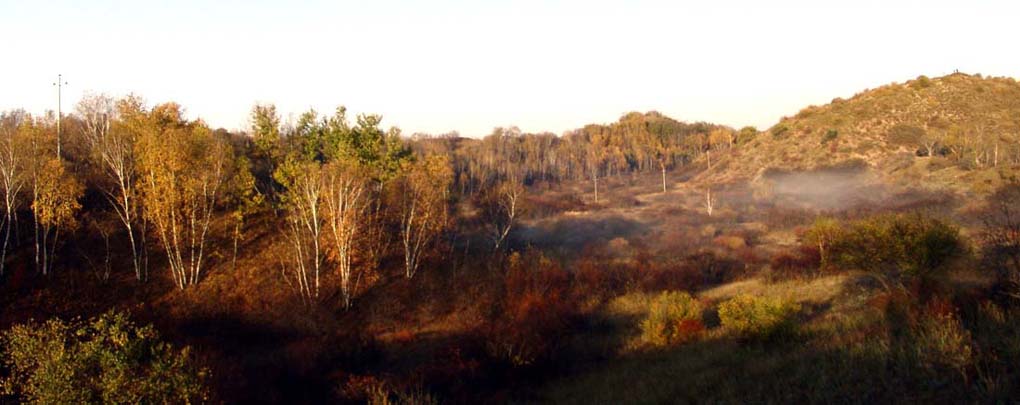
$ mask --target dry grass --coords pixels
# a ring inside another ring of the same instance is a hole
[[[768,297],[787,298],[799,303],[824,302],[832,300],[839,296],[848,282],[855,280],[857,276],[851,273],[830,275],[806,280],[790,280],[772,283],[768,282],[762,277],[756,277],[719,286],[700,292],[699,297],[714,301],[720,301],[740,295],[752,295]]]

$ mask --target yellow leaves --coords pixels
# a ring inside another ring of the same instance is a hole
[[[140,139],[136,150],[141,174],[141,185],[146,198],[145,210],[152,219],[168,216],[175,210],[183,209],[183,205],[202,200],[207,200],[214,197],[228,172],[231,162],[229,146],[218,140],[206,126],[199,124],[148,132]],[[208,201],[203,204],[216,202]]]
[[[179,288],[198,282],[204,254],[204,249],[213,211],[223,197],[223,192],[235,164],[232,148],[224,140],[219,138],[201,121],[188,122],[183,120],[179,106],[169,103],[155,107],[141,127],[135,150],[138,166],[140,189],[144,198],[144,214],[152,224],[166,251],[175,280]]]
[[[63,163],[55,157],[44,162],[40,167],[36,179],[36,197],[32,205],[32,211],[41,225],[48,227],[55,227],[65,229],[72,229],[77,226],[76,215],[81,208],[79,201],[84,189],[81,183],[73,176],[67,173]]]
[[[710,133],[708,137],[708,141],[711,147],[723,147],[731,145],[735,141],[733,132],[731,130],[723,128],[717,128]]]
[[[405,274],[407,278],[412,278],[417,268],[422,255],[427,255],[435,239],[448,224],[446,204],[449,186],[452,180],[452,170],[447,157],[435,155],[404,165],[405,175],[401,182],[399,201],[401,206],[401,236],[405,252]]]
[[[453,172],[448,157],[441,155],[432,155],[417,161],[404,165],[407,172],[407,179],[416,193],[433,196],[441,194],[444,198],[453,176]]]
[[[764,297],[749,295],[739,295],[720,304],[718,310],[719,317],[723,326],[746,338],[768,338],[781,336],[791,333],[796,326],[794,317],[800,309],[800,305],[792,301],[775,297]]]

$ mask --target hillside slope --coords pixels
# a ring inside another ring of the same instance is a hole
[[[697,180],[708,183],[723,183],[750,179],[760,184],[781,173],[823,170],[834,167],[865,169],[886,183],[963,192],[984,192],[992,189],[1020,165],[1020,85],[1013,78],[992,78],[958,73],[933,79],[922,76],[905,83],[895,83],[862,92],[847,100],[837,98],[825,106],[809,106],[792,117],[785,117],[780,122],[751,141],[730,150],[713,169],[702,174]]]

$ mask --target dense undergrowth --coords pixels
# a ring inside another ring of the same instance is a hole
[[[920,213],[890,214],[865,212],[812,221],[809,214],[793,221],[796,244],[766,252],[768,238],[743,232],[739,246],[729,231],[716,230],[701,237],[702,250],[677,257],[641,244],[612,240],[572,257],[522,246],[518,252],[482,258],[466,256],[454,266],[438,267],[414,282],[391,280],[359,299],[354,310],[335,312],[325,305],[310,310],[290,294],[264,296],[272,275],[242,270],[231,273],[216,271],[202,290],[157,299],[158,290],[110,289],[111,295],[89,298],[95,309],[67,304],[68,314],[84,315],[101,308],[122,308],[143,322],[153,322],[174,345],[191,346],[188,370],[208,369],[199,382],[211,401],[345,401],[379,403],[454,403],[526,401],[581,402],[849,402],[946,399],[993,401],[1012,397],[1020,332],[1013,326],[1020,311],[1009,294],[1010,261],[986,259],[1011,247],[970,249],[996,241],[981,236],[1010,225],[989,212],[984,232],[967,236],[949,220]],[[71,284],[25,282],[38,296],[13,300],[17,307],[60,299],[52,288],[85,291],[111,283],[83,277]],[[979,284],[957,282],[960,274],[983,274]],[[144,380],[147,371],[125,367],[122,374]],[[150,308],[122,304],[152,300]],[[17,366],[22,377],[38,368]],[[214,303],[207,298],[213,290],[220,296]],[[1000,271],[981,270],[998,262]],[[105,382],[101,372],[90,377]]]

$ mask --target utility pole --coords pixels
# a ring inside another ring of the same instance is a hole
[[[61,74],[58,74],[58,81],[52,84],[58,87],[58,100],[57,123],[56,146],[56,151],[58,160],[61,156],[61,143],[60,138],[61,136],[62,102],[61,98],[62,94],[62,86],[69,84],[65,81],[63,81]]]

